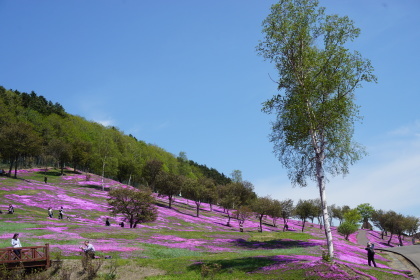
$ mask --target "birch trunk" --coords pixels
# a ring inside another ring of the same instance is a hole
[[[104,191],[104,178],[105,168],[106,162],[106,158],[103,159],[102,172],[101,184],[102,186],[102,191]]]
[[[328,251],[330,258],[333,258],[334,254],[333,242],[332,241],[332,236],[327,208],[327,204],[325,186],[325,181],[323,165],[323,159],[322,154],[318,156],[317,155],[316,170],[317,175],[318,187],[320,192],[320,196],[322,207],[324,227],[324,229],[327,241]]]

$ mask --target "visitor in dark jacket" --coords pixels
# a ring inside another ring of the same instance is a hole
[[[374,266],[377,267],[374,259],[375,252],[374,249],[374,244],[371,243],[371,242],[369,242],[368,241],[367,246],[365,249],[366,251],[367,249],[368,264],[370,267],[372,262]]]

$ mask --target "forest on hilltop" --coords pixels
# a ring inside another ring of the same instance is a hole
[[[0,158],[2,166],[7,169],[5,172],[12,176],[15,169],[35,166],[40,167],[52,166],[62,168],[67,166],[97,174],[135,186],[153,184],[153,180],[158,169],[170,174],[181,175],[192,179],[205,178],[211,179],[216,184],[225,184],[231,181],[228,177],[214,169],[187,159],[186,154],[182,152],[176,156],[155,145],[144,142],[131,135],[127,135],[116,127],[112,126],[106,127],[96,122],[88,121],[82,117],[69,114],[60,104],[48,100],[32,91],[30,94],[13,90],[7,90],[0,85]]]

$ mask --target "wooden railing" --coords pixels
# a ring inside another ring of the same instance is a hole
[[[35,246],[15,248],[0,248],[0,265],[3,264],[7,267],[11,268],[18,267],[22,265],[26,268],[38,267],[43,268],[47,268],[51,266],[50,259],[49,248],[49,244],[45,244],[45,246]]]

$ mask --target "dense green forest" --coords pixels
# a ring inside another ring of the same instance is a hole
[[[207,178],[218,185],[224,185],[232,181],[228,177],[214,169],[187,159],[186,154],[182,152],[176,156],[155,145],[146,143],[130,135],[126,135],[116,127],[106,127],[100,124],[86,120],[82,117],[68,114],[60,104],[49,101],[32,91],[30,94],[13,90],[7,90],[0,85],[0,157],[2,165],[9,176],[16,176],[16,168],[35,167],[68,167],[101,175],[133,186],[144,185],[152,186],[155,182],[157,173],[162,172],[175,175],[181,175],[186,178],[197,179]]]

